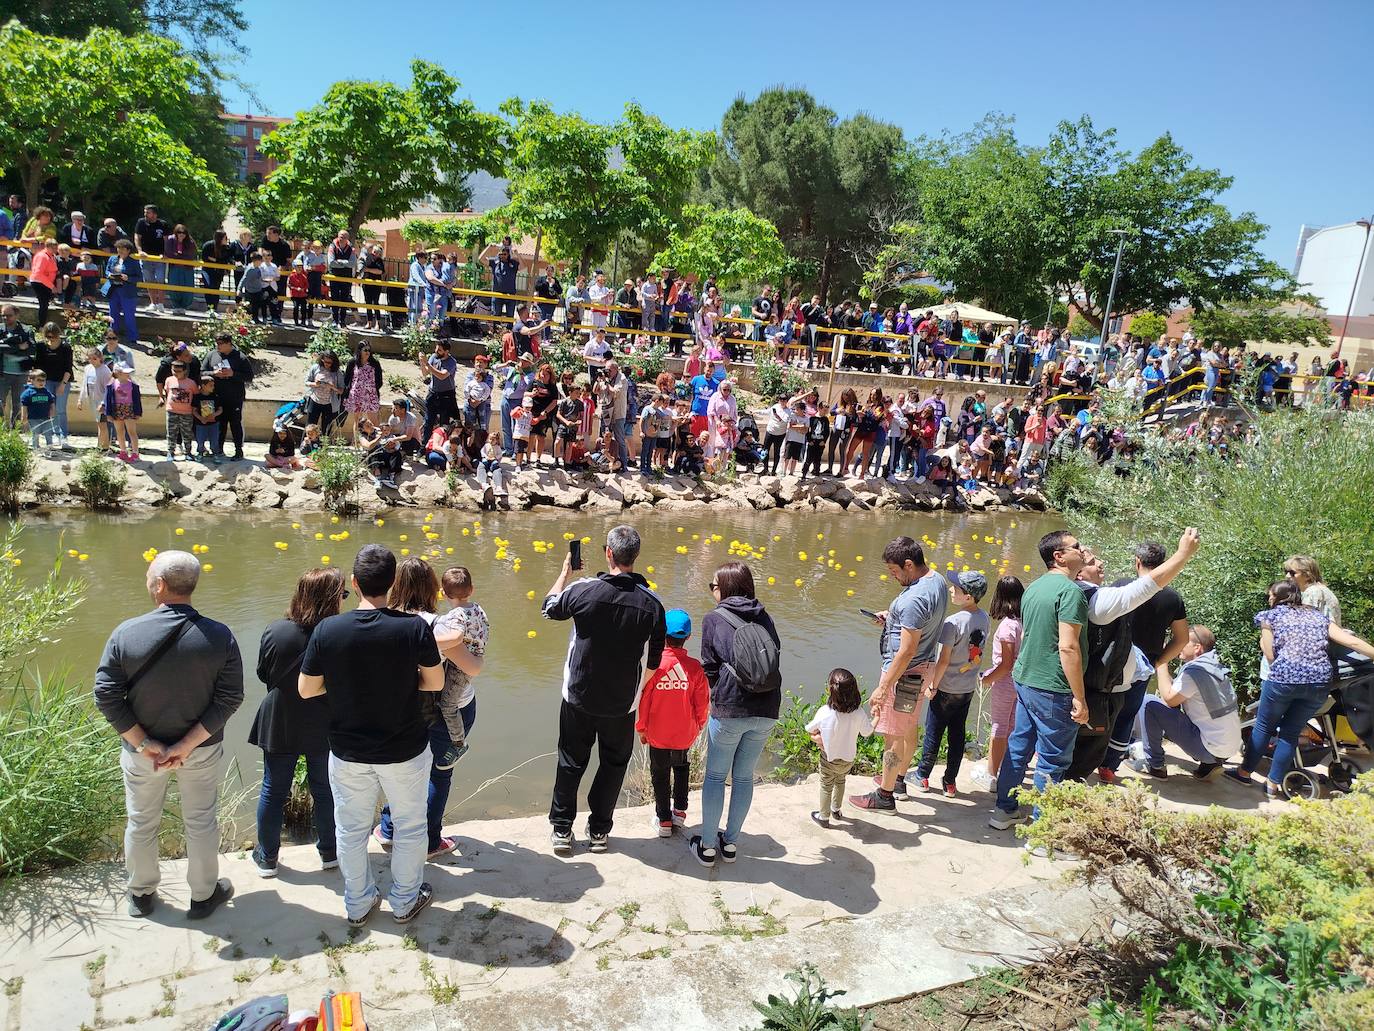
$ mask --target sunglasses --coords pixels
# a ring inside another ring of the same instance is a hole
[[[349,597],[351,593],[349,589],[346,587],[343,588],[340,596],[341,600],[345,600]]]

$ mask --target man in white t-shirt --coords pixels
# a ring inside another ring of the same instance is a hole
[[[1137,719],[1137,735],[1142,743],[1143,756],[1129,763],[1138,772],[1161,778],[1167,776],[1163,744],[1165,739],[1172,740],[1199,764],[1193,775],[1202,780],[1221,767],[1223,761],[1241,749],[1242,735],[1236,697],[1226,668],[1221,665],[1215,650],[1215,636],[1206,626],[1196,625],[1190,628],[1187,643],[1179,654],[1182,663],[1176,680],[1170,677],[1165,666],[1159,668],[1159,695],[1146,698]]]

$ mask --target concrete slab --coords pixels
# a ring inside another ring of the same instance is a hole
[[[234,900],[202,924],[186,922],[185,861],[164,861],[160,906],[147,921],[125,916],[121,866],[98,864],[12,883],[0,897],[0,982],[15,986],[5,998],[5,1027],[112,1027],[130,1018],[192,1029],[206,1026],[234,1000],[287,990],[294,1006],[311,1007],[328,988],[363,990],[376,1028],[432,1026],[400,1022],[444,1002],[492,999],[492,1011],[537,992],[558,993],[586,976],[605,975],[607,983],[669,985],[707,948],[711,984],[639,998],[646,1021],[679,1005],[731,1027],[741,1023],[717,998],[735,993],[744,1003],[781,987],[781,974],[807,959],[824,960],[842,988],[864,986],[878,968],[844,966],[855,956],[886,954],[862,937],[891,933],[893,966],[880,979],[916,991],[937,967],[908,968],[899,953],[923,957],[927,941],[1004,955],[1026,947],[1023,937],[996,937],[1019,926],[1050,927],[1067,905],[1060,881],[1063,865],[1026,857],[1015,835],[986,827],[991,798],[966,786],[958,799],[922,795],[888,816],[858,814],[826,831],[810,822],[815,781],[758,785],[736,863],[703,870],[688,853],[684,835],[658,839],[647,807],[619,810],[610,853],[560,859],[549,852],[547,821],[539,816],[458,824],[461,853],[428,867],[435,905],[410,927],[398,926],[384,910],[361,932],[351,934],[344,918],[338,874],[320,871],[313,846],[284,848],[277,880],[261,880],[243,852],[223,856],[221,873],[237,886]],[[1214,798],[1236,806],[1261,804],[1256,792],[1180,777],[1163,783],[1171,807],[1192,808]],[[981,909],[941,911],[938,907],[982,895]],[[376,850],[371,857],[381,885],[389,883],[386,855]],[[839,933],[862,919],[887,917],[862,933]],[[581,1027],[572,995],[566,998],[568,1027]],[[941,960],[952,976],[968,972],[952,955]],[[864,791],[868,784],[855,776],[849,790]],[[1010,906],[1001,917],[991,916],[998,901]],[[752,957],[738,970],[734,950]]]

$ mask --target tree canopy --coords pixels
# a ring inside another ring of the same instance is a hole
[[[262,139],[260,152],[280,163],[261,188],[261,202],[289,230],[316,226],[320,222],[346,226],[354,235],[368,219],[400,216],[426,197],[447,191],[478,168],[499,175],[504,167],[503,124],[499,116],[478,110],[469,100],[456,97],[460,82],[434,63],[418,60],[411,63],[412,83],[407,88],[385,81],[343,80],[332,85],[320,102]]]
[[[81,40],[44,36],[12,21],[0,29],[0,166],[16,174],[32,207],[54,176],[67,199],[90,207],[114,190],[137,192],[143,202],[153,202],[189,222],[189,212],[203,212],[204,224],[218,224],[227,201],[225,190],[205,160],[186,145],[186,139],[204,138],[205,98],[193,90],[202,75],[197,64],[172,40],[145,34],[126,37],[110,29],[97,29]],[[224,142],[217,116],[213,121]]]
[[[859,268],[848,261],[848,244],[870,232],[870,214],[892,204],[898,193],[898,160],[904,145],[899,128],[859,114],[842,122],[832,110],[821,105],[806,91],[777,88],[764,91],[751,101],[739,96],[724,114],[714,159],[703,176],[702,196],[716,205],[743,206],[774,223],[793,258],[810,266],[824,296],[837,276],[850,285],[859,279]]]
[[[1226,344],[1237,344],[1249,341],[1258,341],[1295,346],[1325,345],[1330,343],[1332,333],[1329,321],[1315,309],[1315,305],[1290,307],[1255,301],[1224,302],[1193,312],[1189,326],[1196,336]]]
[[[689,205],[683,210],[681,223],[671,231],[666,247],[655,256],[652,268],[672,267],[701,281],[714,273],[724,288],[774,279],[784,272],[787,256],[775,226],[744,208],[720,209],[704,205]]]
[[[551,256],[574,260],[585,274],[593,260],[605,256],[620,236],[632,233],[657,247],[665,241],[680,216],[696,172],[709,157],[710,135],[686,130],[673,130],[635,104],[627,104],[621,119],[611,124],[596,124],[575,113],[560,113],[544,102],[512,99],[501,107],[510,119],[509,201],[498,213],[526,231],[545,230]]]

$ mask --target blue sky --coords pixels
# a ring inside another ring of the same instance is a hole
[[[1012,115],[1022,140],[1042,142],[1059,120],[1088,113],[1099,127],[1115,126],[1124,145],[1137,149],[1167,130],[1198,160],[1236,178],[1225,201],[1235,210],[1252,210],[1271,227],[1264,249],[1291,269],[1300,224],[1334,224],[1374,213],[1374,0],[1311,0],[1307,5],[1260,0],[1094,0],[998,0],[947,5],[795,2],[692,3],[540,2],[406,4],[332,0],[322,4],[243,0],[252,28],[242,41],[248,55],[238,70],[259,92],[267,113],[289,115],[316,102],[330,83],[340,78],[408,78],[408,62],[418,56],[444,64],[478,105],[492,110],[507,96],[539,97],[597,120],[614,118],[629,98],[674,125],[710,130],[735,96],[779,84],[804,87],[842,116],[861,110],[902,126],[909,136],[965,130],[990,110]],[[245,110],[247,99],[230,92],[230,110]]]

